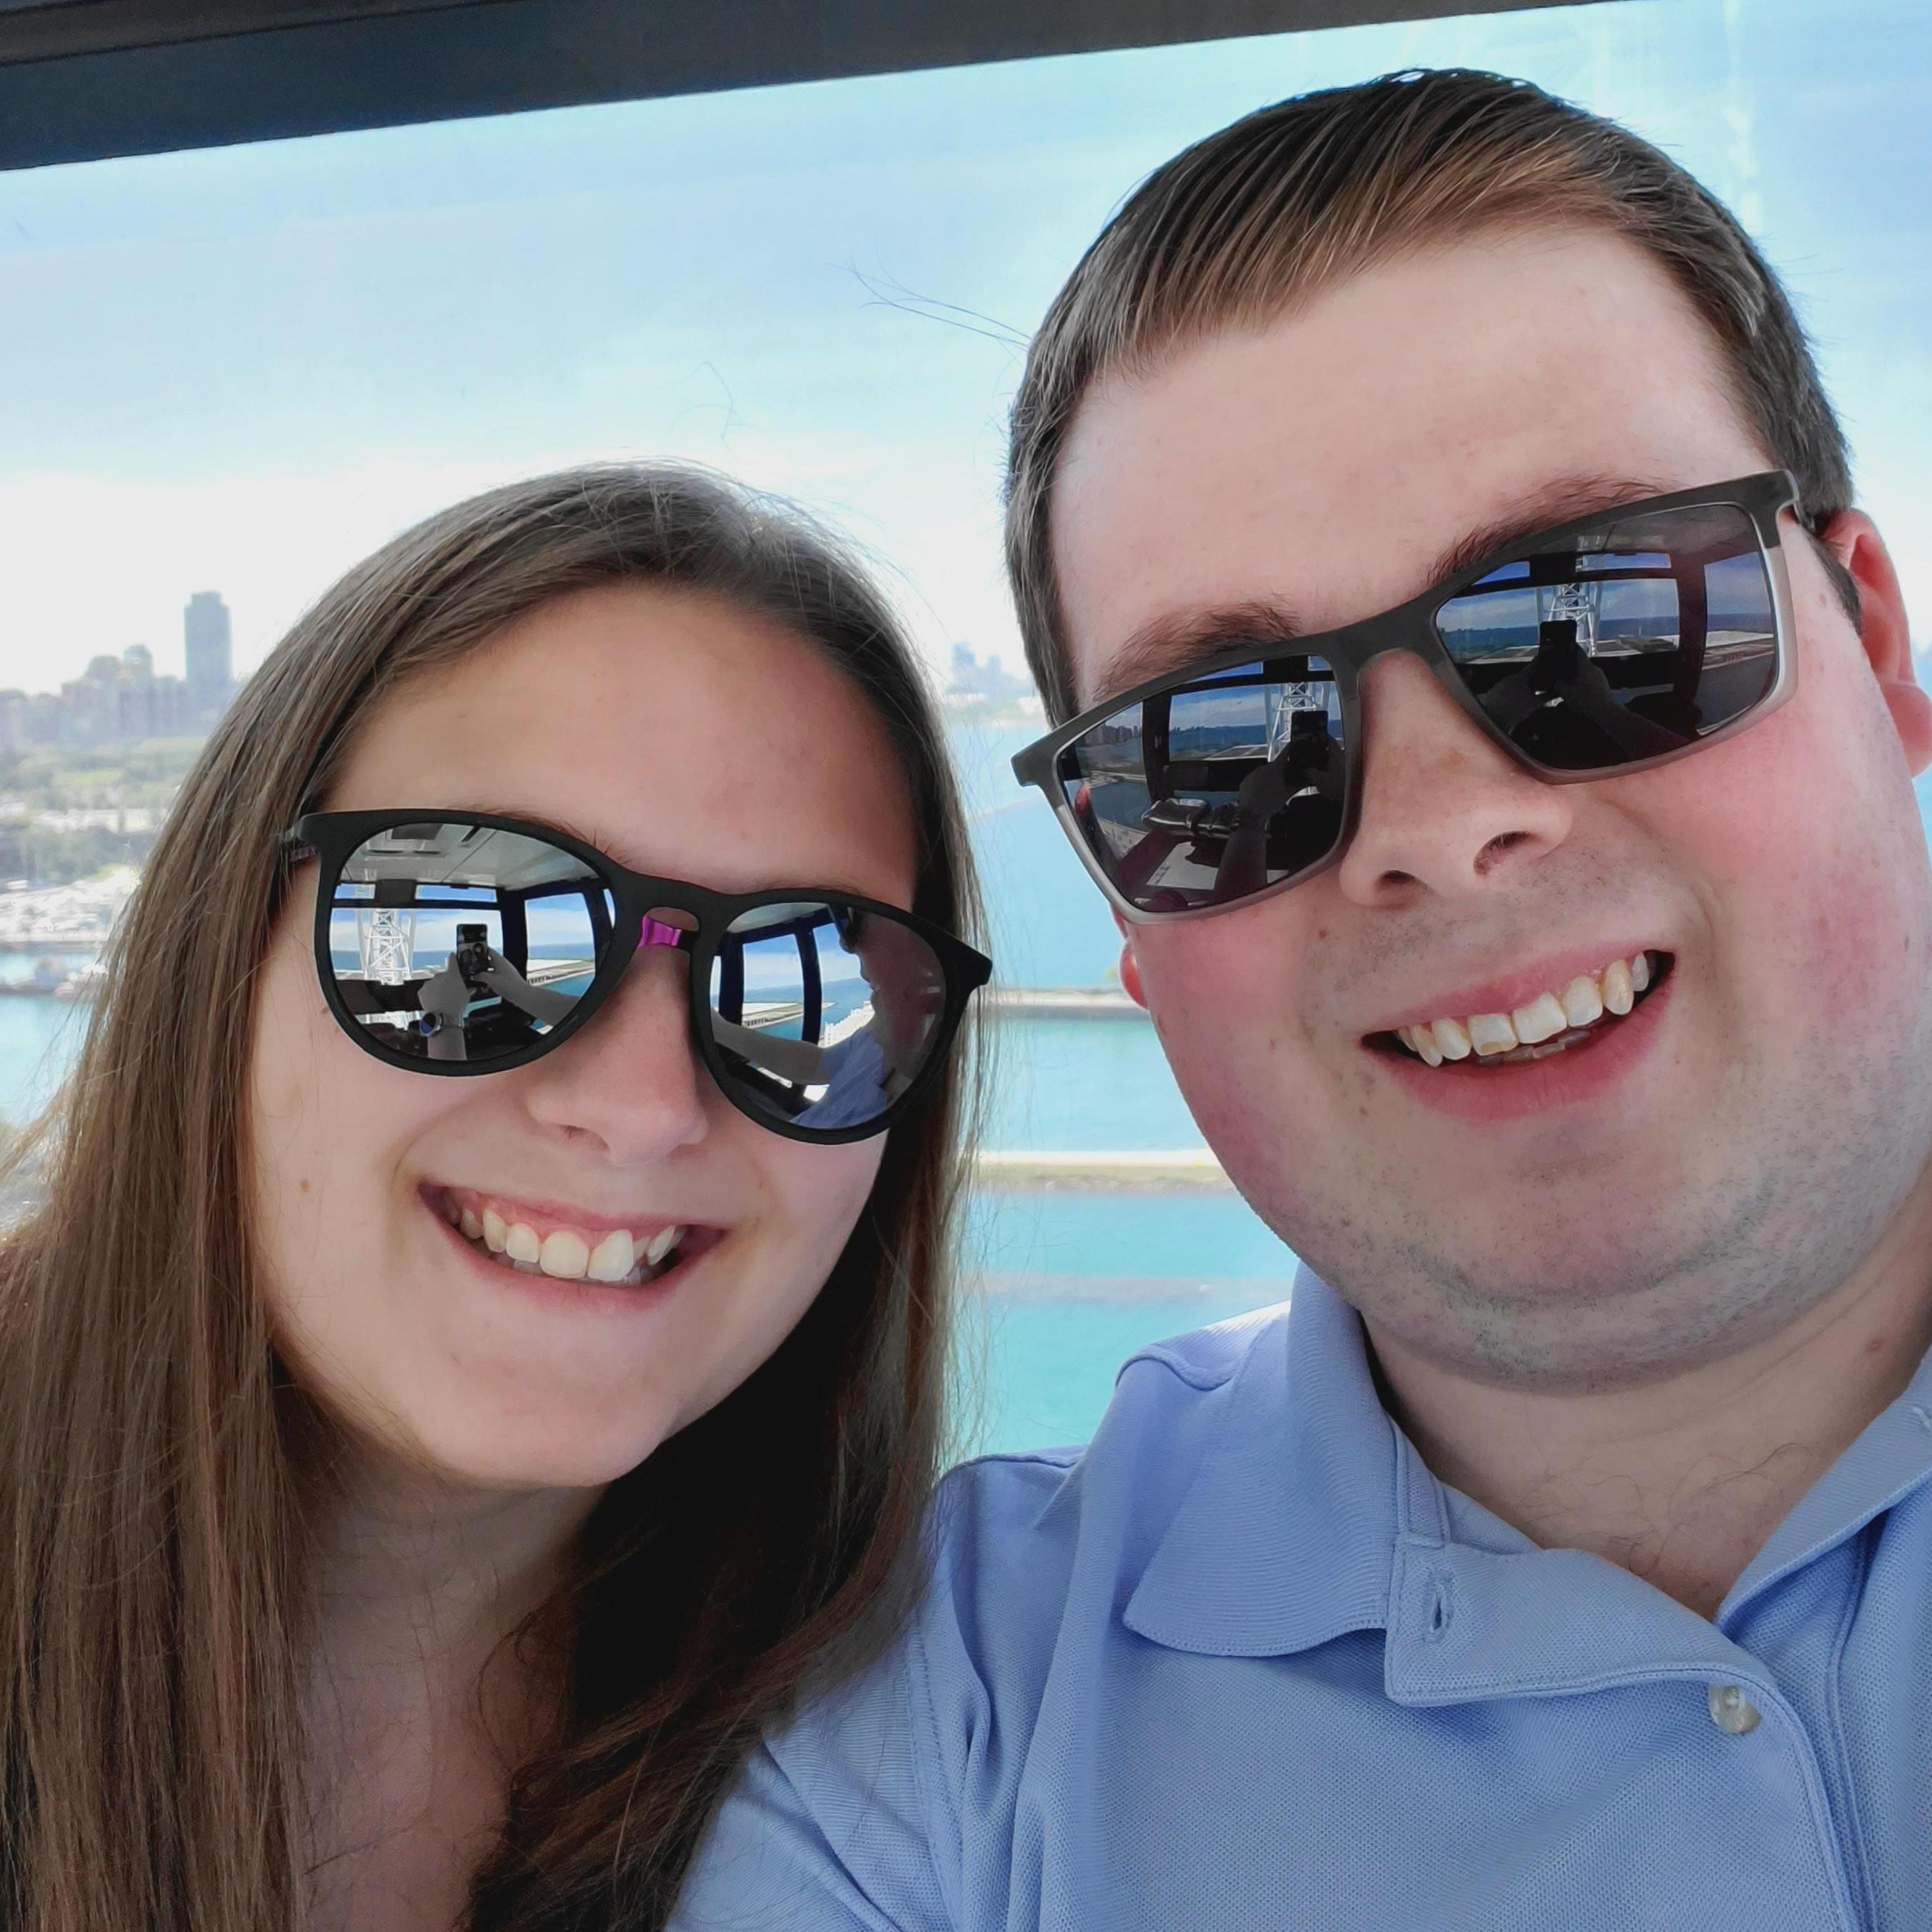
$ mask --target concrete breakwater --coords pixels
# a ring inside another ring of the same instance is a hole
[[[982,995],[983,1012],[993,1018],[1064,1018],[1147,1022],[1147,1012],[1119,988],[1017,988],[989,985]]]
[[[1175,1150],[981,1150],[974,1163],[974,1185],[983,1191],[1020,1192],[1071,1191],[1130,1193],[1228,1192],[1232,1184],[1213,1152],[1204,1146]]]

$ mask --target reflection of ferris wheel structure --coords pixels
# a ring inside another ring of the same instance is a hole
[[[1587,654],[1594,654],[1597,646],[1598,607],[1602,586],[1600,582],[1576,581],[1544,586],[1538,593],[1544,607],[1540,615],[1544,622],[1568,620],[1574,626],[1574,640]]]
[[[1330,718],[1340,716],[1336,688],[1331,680],[1326,682],[1313,680],[1286,682],[1273,688],[1264,700],[1267,706],[1266,754],[1270,761],[1283,754],[1293,739],[1309,731],[1306,724],[1297,731],[1297,721],[1302,717],[1323,721],[1316,735],[1325,730]]]
[[[416,912],[389,908],[375,908],[356,913],[358,951],[364,979],[387,985],[402,985],[410,978],[415,934]]]

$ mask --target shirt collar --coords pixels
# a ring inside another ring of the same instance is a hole
[[[1932,1476],[1932,1358],[1786,1518],[1732,1591],[1713,1626],[1632,1574],[1587,1552],[1544,1550],[1498,1522],[1481,1549],[1451,1540],[1445,1492],[1381,1406],[1358,1317],[1331,1289],[1305,1268],[1296,1279],[1288,1316],[1262,1328],[1226,1388],[1226,1412],[1123,1612],[1126,1628],[1169,1648],[1226,1656],[1281,1656],[1367,1628],[1387,1630],[1386,1688],[1400,1702],[1443,1703],[1510,1694],[1552,1694],[1595,1683],[1668,1674],[1750,1678],[1753,1661],[1723,1633],[1744,1601],[1824,1552]]]
[[[1127,1628],[1168,1647],[1210,1654],[1259,1656],[1288,1653],[1386,1622],[1397,1514],[1398,1435],[1376,1396],[1357,1316],[1318,1278],[1304,1269],[1294,1283],[1288,1316],[1262,1330],[1225,1390],[1226,1412],[1123,1613]]]
[[[1874,1419],[1785,1517],[1733,1586],[1717,1614],[1719,1624],[1727,1625],[1752,1600],[1862,1529],[1868,1522],[1932,1479],[1932,1352],[1928,1351],[1904,1392]]]

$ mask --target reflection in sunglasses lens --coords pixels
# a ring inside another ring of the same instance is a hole
[[[1777,633],[1768,571],[1750,516],[1736,507],[1717,504],[1649,514],[1526,554],[1492,571],[1438,609],[1436,628],[1468,689],[1492,722],[1529,758],[1554,770],[1609,770],[1676,752],[1744,716],[1771,693],[1778,678]]]
[[[1058,758],[1058,779],[1089,850],[1129,902],[1149,911],[1180,911],[1238,901],[1318,862],[1334,848],[1343,820],[1346,790],[1340,702],[1331,667],[1321,657],[1300,655],[1262,660],[1174,688],[1125,707],[1064,748]]]
[[[739,915],[722,938],[711,971],[710,1001],[713,1036],[736,1092],[760,1112],[793,1126],[828,1130],[856,1126],[876,1119],[910,1086],[927,1060],[946,1007],[944,970],[932,948],[911,926],[884,914],[834,902],[808,902],[764,905]]]
[[[384,1052],[406,1060],[488,1062],[524,1049],[562,1022],[590,986],[611,930],[613,910],[608,891],[586,866],[573,856],[530,836],[440,820],[392,827],[365,839],[345,862],[329,908],[328,949],[338,994],[349,1012]]]

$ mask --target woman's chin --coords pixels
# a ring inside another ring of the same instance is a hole
[[[660,1446],[661,1435],[640,1435],[634,1428],[598,1436],[584,1432],[490,1430],[468,1432],[439,1446],[438,1466],[448,1480],[492,1492],[601,1489],[638,1467]]]
[[[389,1418],[373,1429],[363,1420],[350,1430],[361,1445],[405,1486],[414,1478],[443,1492],[473,1492],[501,1496],[552,1491],[599,1490],[637,1468],[655,1451],[669,1431],[634,1414],[602,1428],[562,1401],[552,1414],[506,1417],[501,1412],[423,1414]]]

